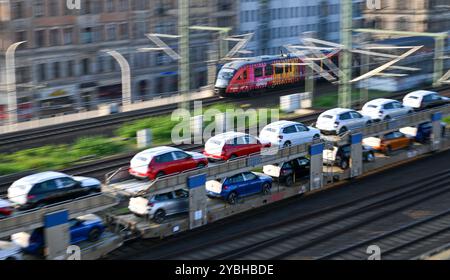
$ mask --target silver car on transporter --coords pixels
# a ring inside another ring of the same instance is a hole
[[[189,191],[182,189],[181,189],[171,192],[154,195],[151,195],[147,197],[135,197],[130,199],[128,209],[133,213],[138,216],[143,216],[153,220],[158,223],[161,223],[169,216],[177,214],[185,213],[189,211]]]

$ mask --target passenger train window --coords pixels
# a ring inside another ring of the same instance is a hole
[[[247,78],[247,70],[245,70],[238,78],[238,80],[246,80]]]
[[[273,66],[270,64],[269,64],[265,66],[265,74],[266,76],[270,76],[273,75]]]
[[[254,72],[254,76],[257,77],[262,77],[263,75],[263,68],[259,67],[257,68],[255,68]]]
[[[283,68],[285,67],[281,66],[275,66],[275,73],[278,74],[282,74],[283,72]]]

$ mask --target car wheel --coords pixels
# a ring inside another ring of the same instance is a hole
[[[391,146],[387,146],[385,154],[386,155],[388,156],[392,154],[392,150]]]
[[[315,134],[313,137],[313,141],[316,141],[320,139],[320,135],[319,134]]]
[[[283,148],[286,148],[291,146],[292,145],[290,141],[286,141],[283,145]]]
[[[344,159],[340,161],[340,165],[341,169],[346,170],[344,169],[348,169],[349,165],[348,160],[344,160]]]
[[[367,161],[369,162],[373,162],[375,159],[375,157],[373,153],[371,152],[367,154]]]
[[[228,195],[227,200],[227,202],[232,205],[233,205],[237,203],[238,196],[236,192],[232,192]]]
[[[165,175],[166,174],[162,171],[160,171],[156,174],[155,179],[161,177]]]
[[[164,210],[162,209],[159,209],[159,211],[158,209],[154,215],[154,216],[153,220],[157,223],[162,223],[165,219],[166,214]]]
[[[90,230],[88,234],[88,239],[90,242],[94,242],[98,240],[99,240],[99,239],[101,235],[101,233],[99,229],[97,228],[93,228],[95,229]]]
[[[338,133],[341,134],[343,134],[348,131],[348,130],[345,126],[341,128]]]
[[[237,158],[237,155],[233,154],[229,157],[229,161],[230,160]]]
[[[196,166],[199,168],[204,168],[206,165],[204,163],[200,163]]]
[[[384,121],[390,121],[391,119],[392,118],[388,115],[389,116],[385,116]]]
[[[293,180],[293,176],[290,175],[286,177],[285,181],[285,185],[289,187],[293,185],[294,184]]]
[[[372,121],[370,120],[366,122],[365,126],[367,127],[372,125]]]
[[[262,187],[262,191],[264,195],[266,195],[270,194],[271,190],[270,184],[266,183],[264,183]]]

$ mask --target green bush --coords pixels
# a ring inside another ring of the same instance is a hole
[[[444,122],[448,124],[450,124],[450,116],[446,116],[448,117],[443,118],[443,122]]]

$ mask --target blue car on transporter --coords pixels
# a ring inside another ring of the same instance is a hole
[[[105,229],[105,228],[100,217],[92,214],[78,217],[69,221],[70,240],[70,244],[74,245],[84,241],[88,241],[93,242],[99,240]],[[21,246],[25,253],[36,255],[43,255],[45,245],[44,230],[43,228],[36,229],[29,235],[24,232],[12,235],[12,241]]]
[[[211,198],[221,198],[225,200],[231,204],[235,204],[239,197],[247,196],[259,193],[269,194],[271,189],[273,179],[269,176],[261,173],[253,172],[242,172],[234,175],[220,180],[213,180],[206,182],[206,186],[207,196]]]

